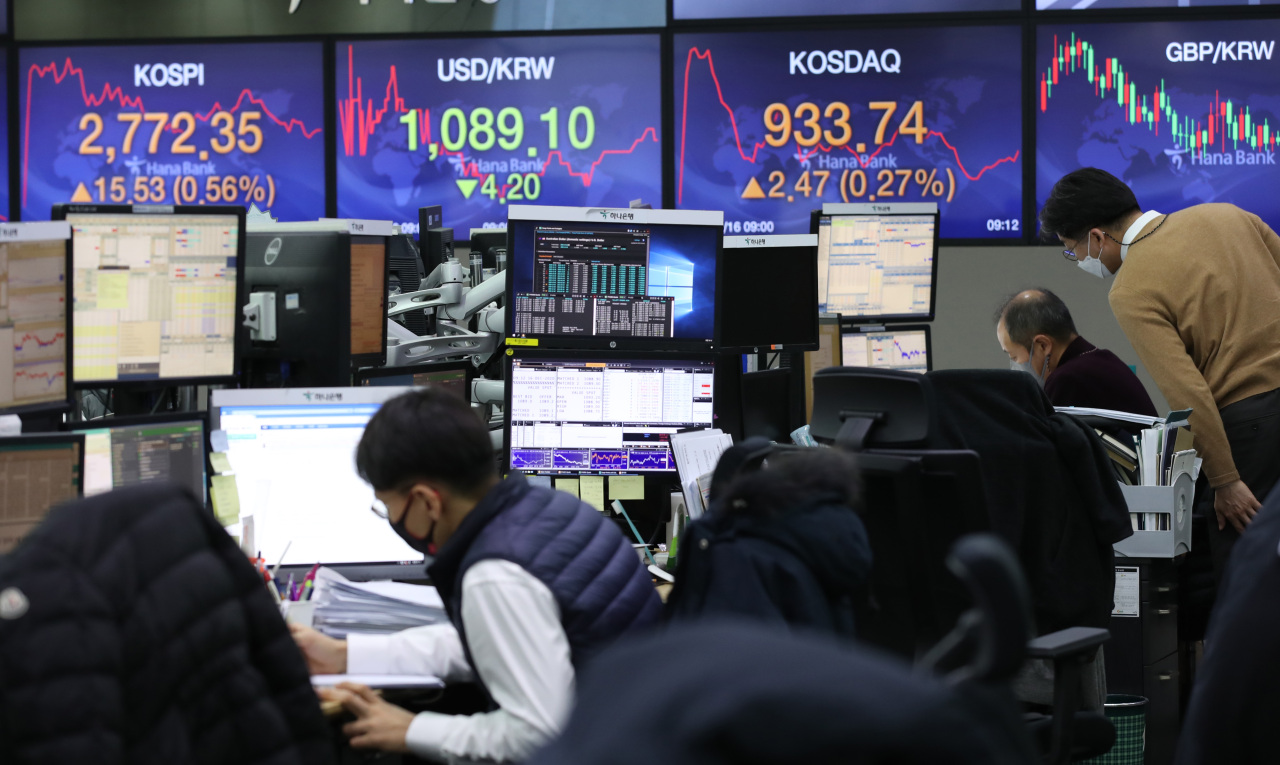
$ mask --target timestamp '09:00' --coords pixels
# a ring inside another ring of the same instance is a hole
[[[774,221],[770,220],[726,220],[724,223],[724,234],[754,234],[773,233],[775,229]]]

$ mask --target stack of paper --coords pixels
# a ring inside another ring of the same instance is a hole
[[[674,434],[670,437],[671,448],[674,456],[687,510],[691,519],[698,519],[708,507],[711,476],[720,457],[732,444],[732,437],[717,428],[699,431]]]
[[[435,588],[387,581],[363,582],[352,582],[331,569],[321,568],[316,573],[313,600],[316,604],[313,620],[315,628],[333,637],[344,638],[350,633],[383,634],[448,621],[442,600]]]

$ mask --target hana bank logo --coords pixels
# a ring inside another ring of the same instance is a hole
[[[290,0],[289,10],[289,14],[294,14],[301,4],[302,0]],[[426,0],[426,2],[433,4],[456,4],[458,0]],[[359,0],[359,4],[365,6],[370,5],[370,0]],[[499,0],[479,0],[486,4],[494,4]],[[402,0],[406,4],[413,4],[414,0]]]

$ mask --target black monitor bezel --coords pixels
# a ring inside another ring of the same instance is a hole
[[[926,345],[926,373],[934,370],[931,334],[931,325],[922,323],[912,324],[864,324],[842,320],[840,324],[841,356],[841,366],[848,366],[843,351],[843,341],[846,335],[915,331],[923,331]],[[872,369],[891,369],[883,367],[862,367]]]
[[[845,313],[840,313],[842,324],[870,324],[874,325],[904,322],[932,322],[937,316],[938,257],[940,245],[940,211],[936,209],[932,212],[917,212],[897,211],[873,214],[877,217],[910,216],[915,217],[929,215],[933,216],[935,233],[933,237],[930,299],[928,314],[889,314],[857,316]],[[854,217],[859,213],[825,213],[820,209],[811,210],[810,233],[819,235],[819,221],[824,217]],[[820,307],[822,295],[818,296]]]
[[[80,420],[64,424],[64,431],[82,433],[86,431],[108,429],[119,427],[131,427],[199,422],[202,429],[201,446],[202,450],[203,496],[198,498],[207,505],[209,498],[209,488],[210,478],[213,473],[208,457],[212,451],[209,438],[210,430],[210,417],[208,411],[189,411],[187,412],[166,412],[148,415],[135,415],[119,417],[113,415],[93,420]]]
[[[515,315],[515,291],[512,273],[507,274],[504,295],[505,314],[504,321],[504,336],[518,341],[508,345],[520,345],[527,343],[538,347],[571,350],[612,350],[630,352],[640,352],[666,350],[680,352],[712,352],[718,350],[716,345],[720,332],[720,312],[718,308],[720,281],[719,271],[723,257],[723,225],[684,223],[658,223],[634,222],[636,226],[680,226],[718,228],[714,258],[716,273],[713,291],[713,323],[711,337],[705,339],[671,338],[637,338],[589,336],[585,337],[514,332]],[[518,218],[518,222],[536,225],[543,222],[567,226],[591,224],[584,216],[583,220]],[[507,220],[507,271],[513,272],[516,266],[512,219]],[[606,221],[601,222],[627,226],[627,221]],[[608,208],[584,208],[583,211]],[[672,210],[663,212],[693,212]]]
[[[52,207],[51,220],[67,220],[68,214],[141,215],[228,215],[236,217],[238,225],[234,323],[235,333],[233,340],[233,365],[231,374],[133,380],[110,380],[72,381],[75,389],[89,389],[114,388],[132,390],[154,390],[175,386],[198,385],[238,385],[242,372],[242,360],[240,350],[248,344],[248,332],[241,319],[241,307],[245,304],[246,208],[234,205],[139,205],[117,204],[59,204]],[[72,272],[74,268],[74,224],[72,224],[72,235],[68,245]],[[71,323],[74,327],[74,304],[70,302]],[[67,282],[75,281],[70,270]]]
[[[0,405],[0,415],[18,415],[51,412],[71,412],[75,407],[74,362],[74,312],[72,291],[73,275],[73,254],[70,231],[64,242],[64,268],[65,342],[66,346],[65,361],[64,388],[65,397],[60,400],[14,405]],[[52,239],[31,241],[58,241]],[[19,223],[6,225],[23,225]]]
[[[815,308],[812,319],[812,343],[756,345],[723,344],[724,325],[722,321],[723,312],[722,308],[727,292],[723,280],[728,251],[757,249],[753,247],[725,247],[722,238],[720,253],[716,268],[716,338],[715,351],[722,352],[754,353],[783,351],[792,352],[818,351],[820,343],[819,331],[818,289],[817,245],[764,245],[758,249],[789,250],[808,250],[812,252],[812,265],[813,303]],[[774,310],[788,310],[788,305],[774,306]],[[752,297],[756,297],[768,291],[766,287]],[[762,285],[767,281],[767,277],[762,277]],[[762,310],[769,310],[768,306],[762,306]]]
[[[368,379],[406,375],[411,375],[420,372],[435,372],[462,371],[466,372],[466,381],[468,385],[476,376],[476,368],[470,361],[465,360],[447,360],[405,365],[360,368],[353,371],[353,387],[364,387],[363,382]]]
[[[688,353],[670,353],[650,351],[629,351],[534,348],[508,348],[504,360],[504,379],[508,382],[504,387],[503,410],[505,414],[502,429],[502,453],[500,457],[499,466],[504,475],[512,473],[510,465],[512,399],[513,389],[513,363],[519,359],[605,360],[676,361],[689,360],[710,362],[712,366],[713,382],[713,422],[708,428],[715,428],[715,401],[714,396],[719,367],[725,358],[713,352]],[[634,475],[675,476],[678,470],[672,469],[667,471],[621,472],[617,474]],[[566,471],[559,475],[568,478],[601,475],[598,473],[576,473]]]

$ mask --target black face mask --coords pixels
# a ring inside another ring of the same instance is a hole
[[[412,548],[427,555],[434,556],[436,552],[436,545],[431,541],[433,536],[436,523],[433,522],[424,538],[417,538],[407,530],[406,525],[408,513],[414,500],[411,496],[398,521],[391,522],[392,530]]]

